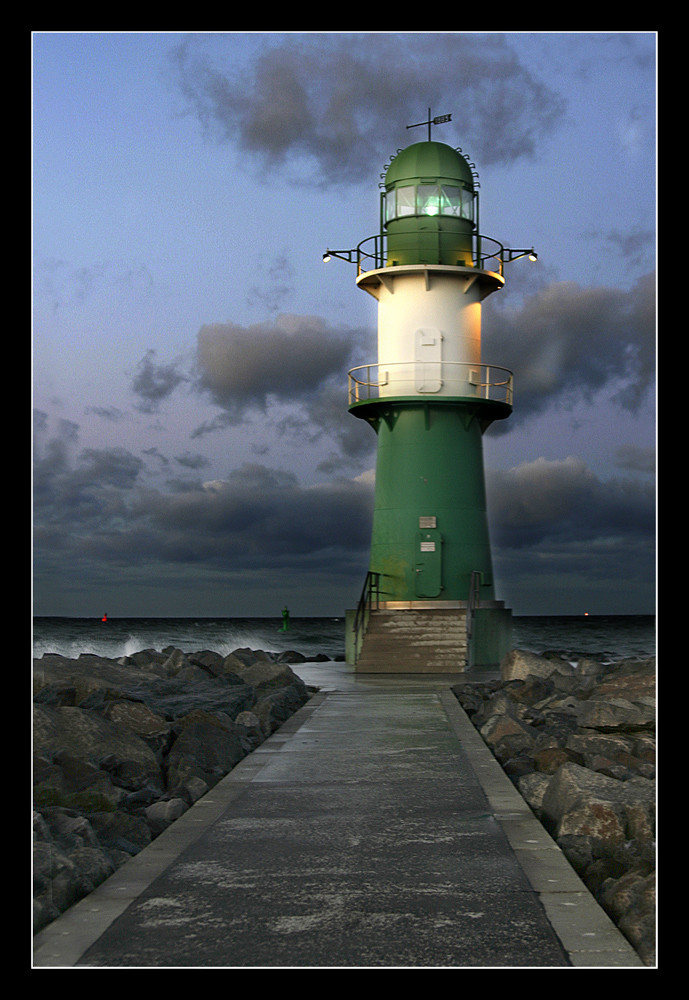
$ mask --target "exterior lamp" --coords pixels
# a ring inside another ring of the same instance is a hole
[[[532,261],[538,261],[538,255],[534,248],[521,248],[519,249],[505,248],[504,252],[506,255],[506,261],[510,262],[521,259],[525,257]]]

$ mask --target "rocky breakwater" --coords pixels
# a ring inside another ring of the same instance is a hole
[[[73,659],[50,653],[33,662],[34,932],[41,929],[93,889],[191,807],[206,792],[305,703],[312,694],[289,664],[306,661],[299,653],[268,654],[260,650],[238,649],[226,657],[207,650],[189,654],[170,647],[161,651],[147,650],[115,660],[87,653]]]
[[[504,770],[595,897],[632,944],[645,964],[655,964],[655,736],[656,658],[603,664],[593,659],[581,659],[575,666],[555,654],[538,655],[515,649],[502,660],[500,680],[468,683],[453,688],[457,698]]]

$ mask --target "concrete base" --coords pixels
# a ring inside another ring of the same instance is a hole
[[[466,610],[455,608],[409,608],[402,610],[376,610],[371,612],[366,630],[354,665],[357,673],[387,673],[438,674],[463,672],[467,665]]]
[[[354,666],[357,673],[393,673],[438,674],[463,672],[467,670],[497,670],[503,658],[512,647],[512,612],[496,600],[473,611],[471,638],[467,639],[467,608],[464,602],[431,603],[421,602],[401,604],[381,603],[372,611],[357,650],[354,629],[355,610],[346,611],[346,662]]]
[[[472,670],[491,670],[499,668],[500,662],[512,647],[512,610],[502,607],[482,607],[473,612],[472,635],[469,644],[468,667]]]

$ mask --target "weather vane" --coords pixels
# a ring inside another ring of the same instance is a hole
[[[428,125],[428,141],[431,141],[431,125],[437,125],[451,121],[451,114],[437,116],[431,119],[431,109],[429,106],[428,111],[428,120],[410,125],[405,126],[407,129],[417,127],[423,125]]]

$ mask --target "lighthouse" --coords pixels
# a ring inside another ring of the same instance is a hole
[[[348,251],[327,251],[323,258],[338,257],[357,264],[357,286],[378,301],[377,359],[349,371],[349,413],[370,425],[377,437],[375,492],[369,566],[357,608],[347,612],[347,658],[358,672],[442,673],[496,667],[511,645],[511,611],[497,599],[487,517],[482,437],[492,422],[509,418],[513,404],[513,375],[486,352],[484,361],[481,338],[481,306],[486,297],[504,288],[504,264],[520,257],[537,258],[533,249],[510,249],[479,233],[479,186],[475,166],[462,150],[431,139],[431,127],[452,120],[449,115],[432,118],[428,113],[428,139],[399,150],[381,175],[379,232]]]

